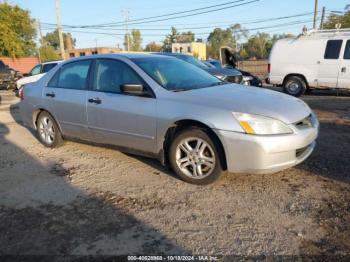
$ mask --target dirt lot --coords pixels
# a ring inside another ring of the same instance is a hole
[[[156,161],[124,154],[115,150],[67,141],[61,148],[51,150],[43,147],[28,129],[22,126],[18,110],[18,99],[10,92],[0,91],[0,254],[54,254],[58,255],[69,254],[85,255],[90,254],[134,254],[277,255],[350,255],[350,96],[344,97],[317,95],[305,96],[304,100],[315,110],[321,122],[321,130],[316,150],[305,163],[285,171],[269,175],[242,175],[228,174],[215,184],[203,187],[186,184],[175,177]]]

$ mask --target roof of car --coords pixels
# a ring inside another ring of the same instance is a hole
[[[41,63],[44,65],[48,64],[57,63],[55,64],[63,62],[63,60],[58,60],[54,61],[50,61]]]

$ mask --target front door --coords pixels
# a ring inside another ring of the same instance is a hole
[[[92,90],[88,91],[87,103],[88,125],[96,141],[109,144],[113,144],[118,146],[131,148],[142,151],[156,153],[156,99],[153,97],[145,97],[126,95],[121,92],[120,86],[124,84],[142,84],[147,88],[145,83],[139,76],[130,66],[123,62],[115,59],[100,59],[96,61],[92,85]]]
[[[318,82],[318,87],[334,88],[337,87],[337,83],[340,66],[340,53],[342,45],[343,40],[328,40],[325,48],[324,57],[318,61],[319,65],[318,76],[317,78]]]
[[[89,139],[89,131],[87,127],[86,102],[87,98],[87,92],[88,74],[91,62],[91,60],[83,60],[66,64],[60,68],[60,69],[51,80],[45,89],[43,94],[46,100],[49,111],[58,122],[62,130],[63,135],[83,139]]]
[[[338,86],[339,88],[343,88],[350,89],[350,40],[347,40],[346,43],[344,50],[343,56],[341,60],[340,61],[340,70],[338,80]]]

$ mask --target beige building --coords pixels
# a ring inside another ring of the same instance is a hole
[[[206,45],[205,43],[197,42],[192,42],[190,43],[173,43],[172,46],[172,53],[181,53],[190,54],[202,60],[206,60]]]
[[[71,49],[65,50],[65,55],[66,59],[83,56],[98,54],[99,54],[120,53],[122,50],[121,48],[109,47],[98,47],[94,48],[89,48]]]

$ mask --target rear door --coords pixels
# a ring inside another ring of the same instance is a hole
[[[124,84],[142,84],[145,88],[149,88],[141,78],[129,65],[122,61],[114,59],[98,59],[95,64],[94,75],[92,82],[92,89],[88,93],[87,102],[88,125],[96,141],[108,144],[113,144],[118,146],[130,148],[146,152],[155,152],[156,144],[156,101],[155,97],[142,97],[123,94],[119,87]]]
[[[45,89],[43,94],[46,99],[48,107],[50,112],[55,118],[58,121],[64,135],[71,137],[86,139],[90,138],[89,132],[87,126],[86,104],[87,98],[87,93],[88,79],[91,62],[91,60],[80,60],[63,65],[50,81]]]
[[[323,58],[318,61],[319,65],[318,74],[318,87],[326,87],[333,88],[337,87],[337,84],[340,66],[340,53],[343,41],[343,40],[339,39],[334,40],[327,40]]]
[[[350,89],[350,40],[347,40],[345,45],[343,54],[342,58],[340,62],[340,70],[338,80],[338,87],[341,88],[345,88]]]

